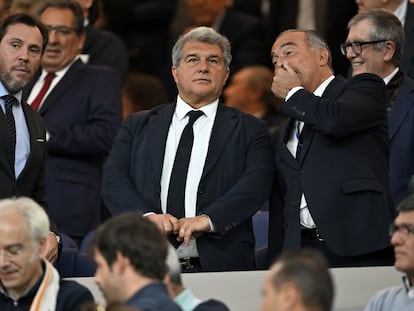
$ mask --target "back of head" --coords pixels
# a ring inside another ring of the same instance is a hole
[[[129,113],[132,113],[144,110],[148,110],[156,106],[168,103],[167,102],[167,94],[165,86],[161,80],[156,76],[144,73],[139,73],[135,72],[129,74],[124,84],[122,89],[124,98],[128,99],[130,105],[131,105]]]
[[[349,21],[348,25],[348,29],[362,21],[367,21],[371,25],[371,29],[369,35],[369,41],[374,41],[387,40],[395,42],[395,52],[392,58],[392,62],[397,66],[398,66],[401,60],[403,52],[404,40],[404,30],[400,21],[393,13],[387,10],[383,9],[373,9],[371,10],[365,11],[356,15]],[[374,49],[380,49],[383,47],[374,45],[373,46]]]
[[[272,281],[273,285],[276,289],[280,289],[285,283],[293,283],[296,288],[299,292],[301,296],[303,304],[311,310],[330,311],[332,308],[334,296],[334,287],[332,279],[328,269],[327,263],[323,256],[317,251],[309,249],[304,249],[297,251],[290,251],[283,253],[276,263],[274,267],[277,267],[273,276]]]
[[[168,246],[168,254],[166,262],[170,282],[176,285],[182,286],[181,272],[181,268],[175,248],[170,244]]]
[[[93,248],[99,251],[110,267],[117,258],[117,253],[121,253],[125,257],[129,259],[131,264],[137,272],[143,276],[153,279],[162,280],[166,272],[167,241],[165,236],[161,232],[152,222],[138,213],[134,212],[129,212],[111,218],[98,228],[92,243]]]
[[[29,233],[32,241],[38,241],[47,237],[49,232],[50,226],[49,219],[44,209],[32,199],[24,197],[16,198],[6,199],[0,200],[0,223],[2,218],[1,215],[4,213],[17,213],[21,215],[21,217],[26,219],[29,227]]]

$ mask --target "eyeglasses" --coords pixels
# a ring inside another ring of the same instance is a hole
[[[410,235],[414,235],[414,225],[408,224],[403,224],[399,226],[398,226],[393,223],[392,223],[389,228],[389,233],[390,237],[391,237],[397,232],[401,234],[402,236],[407,237]]]
[[[359,41],[354,42],[350,42],[341,44],[340,47],[341,52],[345,57],[348,51],[350,47],[356,55],[358,55],[362,53],[362,49],[364,45],[375,44],[385,42],[389,40],[374,40],[376,41],[358,42]]]
[[[56,34],[59,36],[67,36],[71,34],[72,32],[76,32],[76,29],[72,27],[64,26],[54,26],[46,25],[46,27],[49,32],[54,31],[56,31]]]

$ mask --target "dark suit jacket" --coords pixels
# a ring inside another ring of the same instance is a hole
[[[51,217],[57,224],[60,231],[72,236],[81,237],[97,226],[100,222],[100,190],[102,167],[104,160],[108,154],[121,121],[121,95],[119,78],[115,72],[110,68],[87,65],[78,60],[73,63],[64,76],[48,95],[39,111],[40,115],[44,118],[48,131],[51,136],[47,144],[48,157],[47,162],[47,200]],[[33,86],[33,82],[25,90],[24,95],[27,99]]]
[[[236,110],[220,104],[218,109],[209,144],[208,152],[201,179],[197,189],[198,193],[196,209],[196,214],[208,214],[218,232],[205,234],[197,239],[198,250],[203,271],[238,270],[253,269],[255,265],[254,256],[255,241],[253,233],[251,217],[262,205],[269,194],[274,172],[269,136],[265,122]],[[114,215],[125,211],[138,210],[144,213],[149,212],[162,213],[160,198],[160,183],[166,140],[175,107],[174,103],[129,117],[119,132],[115,143],[104,169],[102,194],[108,208]]]
[[[402,61],[401,66],[402,70],[406,73],[414,80],[414,43],[413,45],[414,39],[414,3],[408,1],[407,12],[404,28],[405,32],[405,42]]]
[[[148,311],[178,311],[182,309],[170,298],[165,284],[159,281],[154,281],[139,290],[131,297],[126,301],[126,305],[136,307]]]
[[[284,235],[284,249],[297,248],[301,246],[299,216],[299,205],[301,193],[305,194],[309,210],[328,248],[335,253],[342,256],[354,256],[389,247],[388,227],[395,215],[388,189],[388,146],[386,108],[386,97],[387,91],[382,80],[373,74],[361,74],[347,81],[337,76],[329,85],[321,98],[303,90],[297,91],[283,106],[283,111],[294,119],[304,121],[305,125],[301,135],[304,145],[299,160],[295,159],[286,147],[286,143],[290,134],[289,127],[277,154],[277,169],[284,206],[272,204],[270,208],[269,233],[269,249],[271,258],[280,251],[281,239]]]
[[[16,180],[15,176],[14,167],[12,163],[14,156],[11,151],[11,142],[6,119],[4,113],[0,113],[0,144],[3,150],[0,154],[0,199],[8,198],[14,196],[23,196],[30,197],[43,206],[46,206],[45,195],[46,186],[45,181],[45,171],[46,149],[45,128],[44,123],[40,116],[30,107],[23,102],[22,106],[26,121],[30,137],[30,154],[23,170]]]
[[[391,193],[393,197],[395,206],[408,195],[408,184],[411,178],[414,174],[414,81],[407,76],[404,76],[396,98],[393,104],[390,116],[389,125],[390,153],[390,185]]]
[[[99,29],[94,28],[93,26],[89,25],[86,29],[86,37],[82,53],[90,55],[88,63],[94,65],[108,66],[114,69],[119,75],[122,82],[125,81],[129,68],[129,59],[127,50],[125,45],[119,37],[113,33]]]

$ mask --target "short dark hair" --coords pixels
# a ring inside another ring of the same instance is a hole
[[[397,207],[397,211],[402,212],[407,212],[414,211],[414,194],[411,194],[404,199],[404,200],[399,203]]]
[[[287,251],[280,256],[276,263],[279,267],[273,276],[272,281],[276,290],[288,282],[292,282],[299,291],[303,300],[303,304],[321,311],[331,311],[334,297],[334,287],[332,278],[329,272],[327,263],[324,257],[318,251],[311,249],[301,249],[303,250]]]
[[[0,29],[0,41],[1,41],[7,32],[9,26],[17,24],[23,24],[31,27],[35,27],[38,28],[41,33],[43,41],[42,52],[43,52],[48,41],[48,31],[44,25],[39,21],[33,17],[27,14],[23,13],[15,13],[17,14],[13,14],[6,17],[1,24]]]
[[[92,242],[93,249],[98,250],[105,259],[109,266],[113,264],[117,256],[117,252],[128,258],[137,272],[144,276],[154,279],[162,280],[167,272],[166,259],[168,251],[166,238],[156,225],[146,218],[136,212],[128,212],[113,217],[108,220],[98,228]]]
[[[51,8],[64,9],[68,9],[73,12],[74,16],[74,26],[75,32],[79,35],[83,33],[84,33],[85,29],[84,22],[84,17],[83,12],[81,7],[76,1],[70,0],[46,0],[40,8],[38,12],[38,16],[40,19],[40,17],[46,9]]]

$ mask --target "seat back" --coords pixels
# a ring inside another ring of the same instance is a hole
[[[70,248],[66,248],[68,249],[63,249],[59,259],[55,266],[59,273],[62,278],[75,277],[90,277],[94,276],[96,269],[96,265],[93,259],[90,255],[83,253],[76,249]]]

